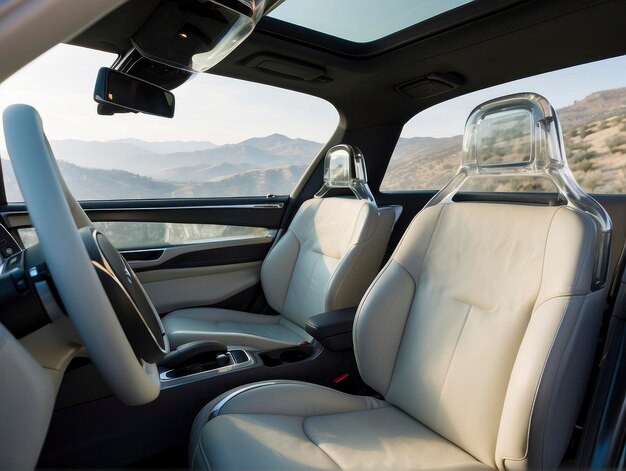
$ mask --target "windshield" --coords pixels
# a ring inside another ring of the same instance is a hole
[[[58,45],[0,85],[0,107],[5,108],[14,102],[34,105],[42,116],[45,130],[68,185],[75,196],[83,200],[149,198],[194,198],[228,196],[263,196],[267,194],[289,194],[337,125],[338,115],[333,106],[318,98],[282,89],[209,74],[198,74],[174,91],[177,100],[175,118],[169,119],[134,113],[98,116],[92,95],[98,69],[113,63],[115,55],[75,46]],[[2,134],[0,152],[8,201],[23,201],[12,172]]]

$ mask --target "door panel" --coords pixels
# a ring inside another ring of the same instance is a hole
[[[249,197],[194,199],[90,201],[80,202],[92,221],[104,221],[109,222],[120,221],[213,224],[276,228],[280,226],[285,209],[289,201],[289,196],[274,196],[270,197]],[[24,204],[11,204],[5,206],[2,216],[8,229],[16,229],[22,227],[32,227]]]
[[[228,299],[245,290],[256,285],[260,280],[261,261],[229,265],[174,269],[168,269],[139,272],[137,275],[155,306],[160,314],[165,314],[177,309],[188,307],[213,305]]]
[[[186,307],[214,305],[228,300],[229,308],[245,310],[251,303],[250,296],[241,296],[241,303],[237,298],[239,292],[257,293],[261,263],[270,249],[282,220],[289,198],[285,197],[225,198],[202,200],[160,200],[92,202],[81,203],[90,218],[117,246],[135,270],[159,312],[165,314],[173,310]],[[36,235],[30,225],[30,219],[23,205],[12,205],[2,213],[3,220],[13,235],[21,236],[29,245],[36,241]]]
[[[126,258],[132,268],[137,272],[167,268],[191,268],[205,266],[216,266],[262,260],[268,252],[275,237],[277,230],[266,230],[264,235],[227,238],[219,238],[202,242],[193,242],[172,246],[165,246],[135,250],[121,250],[122,255]]]

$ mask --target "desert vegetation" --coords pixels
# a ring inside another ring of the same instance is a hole
[[[626,193],[626,87],[620,89],[597,92],[574,104],[558,111],[563,130],[566,155],[570,167],[577,181],[585,191],[592,193]],[[451,138],[437,139],[426,148],[412,149],[409,144],[424,138],[401,139],[383,182],[382,190],[391,191],[441,188],[455,173],[460,162],[461,136]],[[552,191],[554,187],[538,179],[521,179],[514,181],[506,179],[477,181],[471,181],[465,189],[476,191]],[[483,149],[491,162],[504,160],[508,153],[519,157],[528,150],[515,145],[515,139],[509,142],[508,148],[498,144],[496,138]]]

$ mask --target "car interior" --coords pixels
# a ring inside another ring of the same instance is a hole
[[[344,2],[293,0],[10,0],[0,4],[1,84],[4,138],[0,145],[0,469],[71,468],[194,469],[621,469],[626,461],[626,272],[626,28],[626,2],[619,0],[348,0]],[[319,111],[310,101],[280,101],[277,92],[314,99],[336,111],[337,125],[322,118],[330,132],[313,142],[307,121],[300,136],[263,135],[267,123],[281,115],[284,124]],[[187,137],[196,128],[210,137],[148,142],[142,137],[149,127]],[[85,111],[124,134],[80,134],[93,123],[80,116]],[[217,144],[210,128],[248,137],[235,145],[230,133]],[[89,94],[82,94],[81,73],[89,78]],[[38,81],[24,79],[37,63]],[[553,96],[540,90],[554,78]],[[56,74],[74,94],[65,96]],[[203,109],[203,93],[216,107]]]

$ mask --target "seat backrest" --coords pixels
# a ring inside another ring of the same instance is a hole
[[[377,207],[367,187],[363,156],[358,150],[349,146],[342,145],[331,148],[326,155],[324,185],[316,197],[303,203],[286,232],[266,257],[261,270],[261,281],[269,305],[288,319],[303,328],[308,318],[320,313],[357,305],[379,269],[393,227],[395,216],[393,209]],[[323,197],[329,190],[343,188],[352,190],[355,197]]]
[[[556,467],[561,460],[573,430],[593,358],[605,296],[607,252],[611,226],[607,214],[575,184],[563,156],[557,115],[544,98],[526,93],[489,102],[473,111],[466,127],[462,164],[456,177],[414,219],[394,253],[362,299],[355,322],[354,343],[359,369],[364,380],[392,403],[484,463],[501,469]],[[554,183],[560,204],[551,205],[480,202],[454,202],[454,195],[469,178],[484,179],[491,175],[518,178],[538,177]],[[525,151],[506,162],[484,163],[485,139],[492,143],[506,136],[517,151],[526,145]],[[509,132],[512,121],[525,129],[518,133]]]

